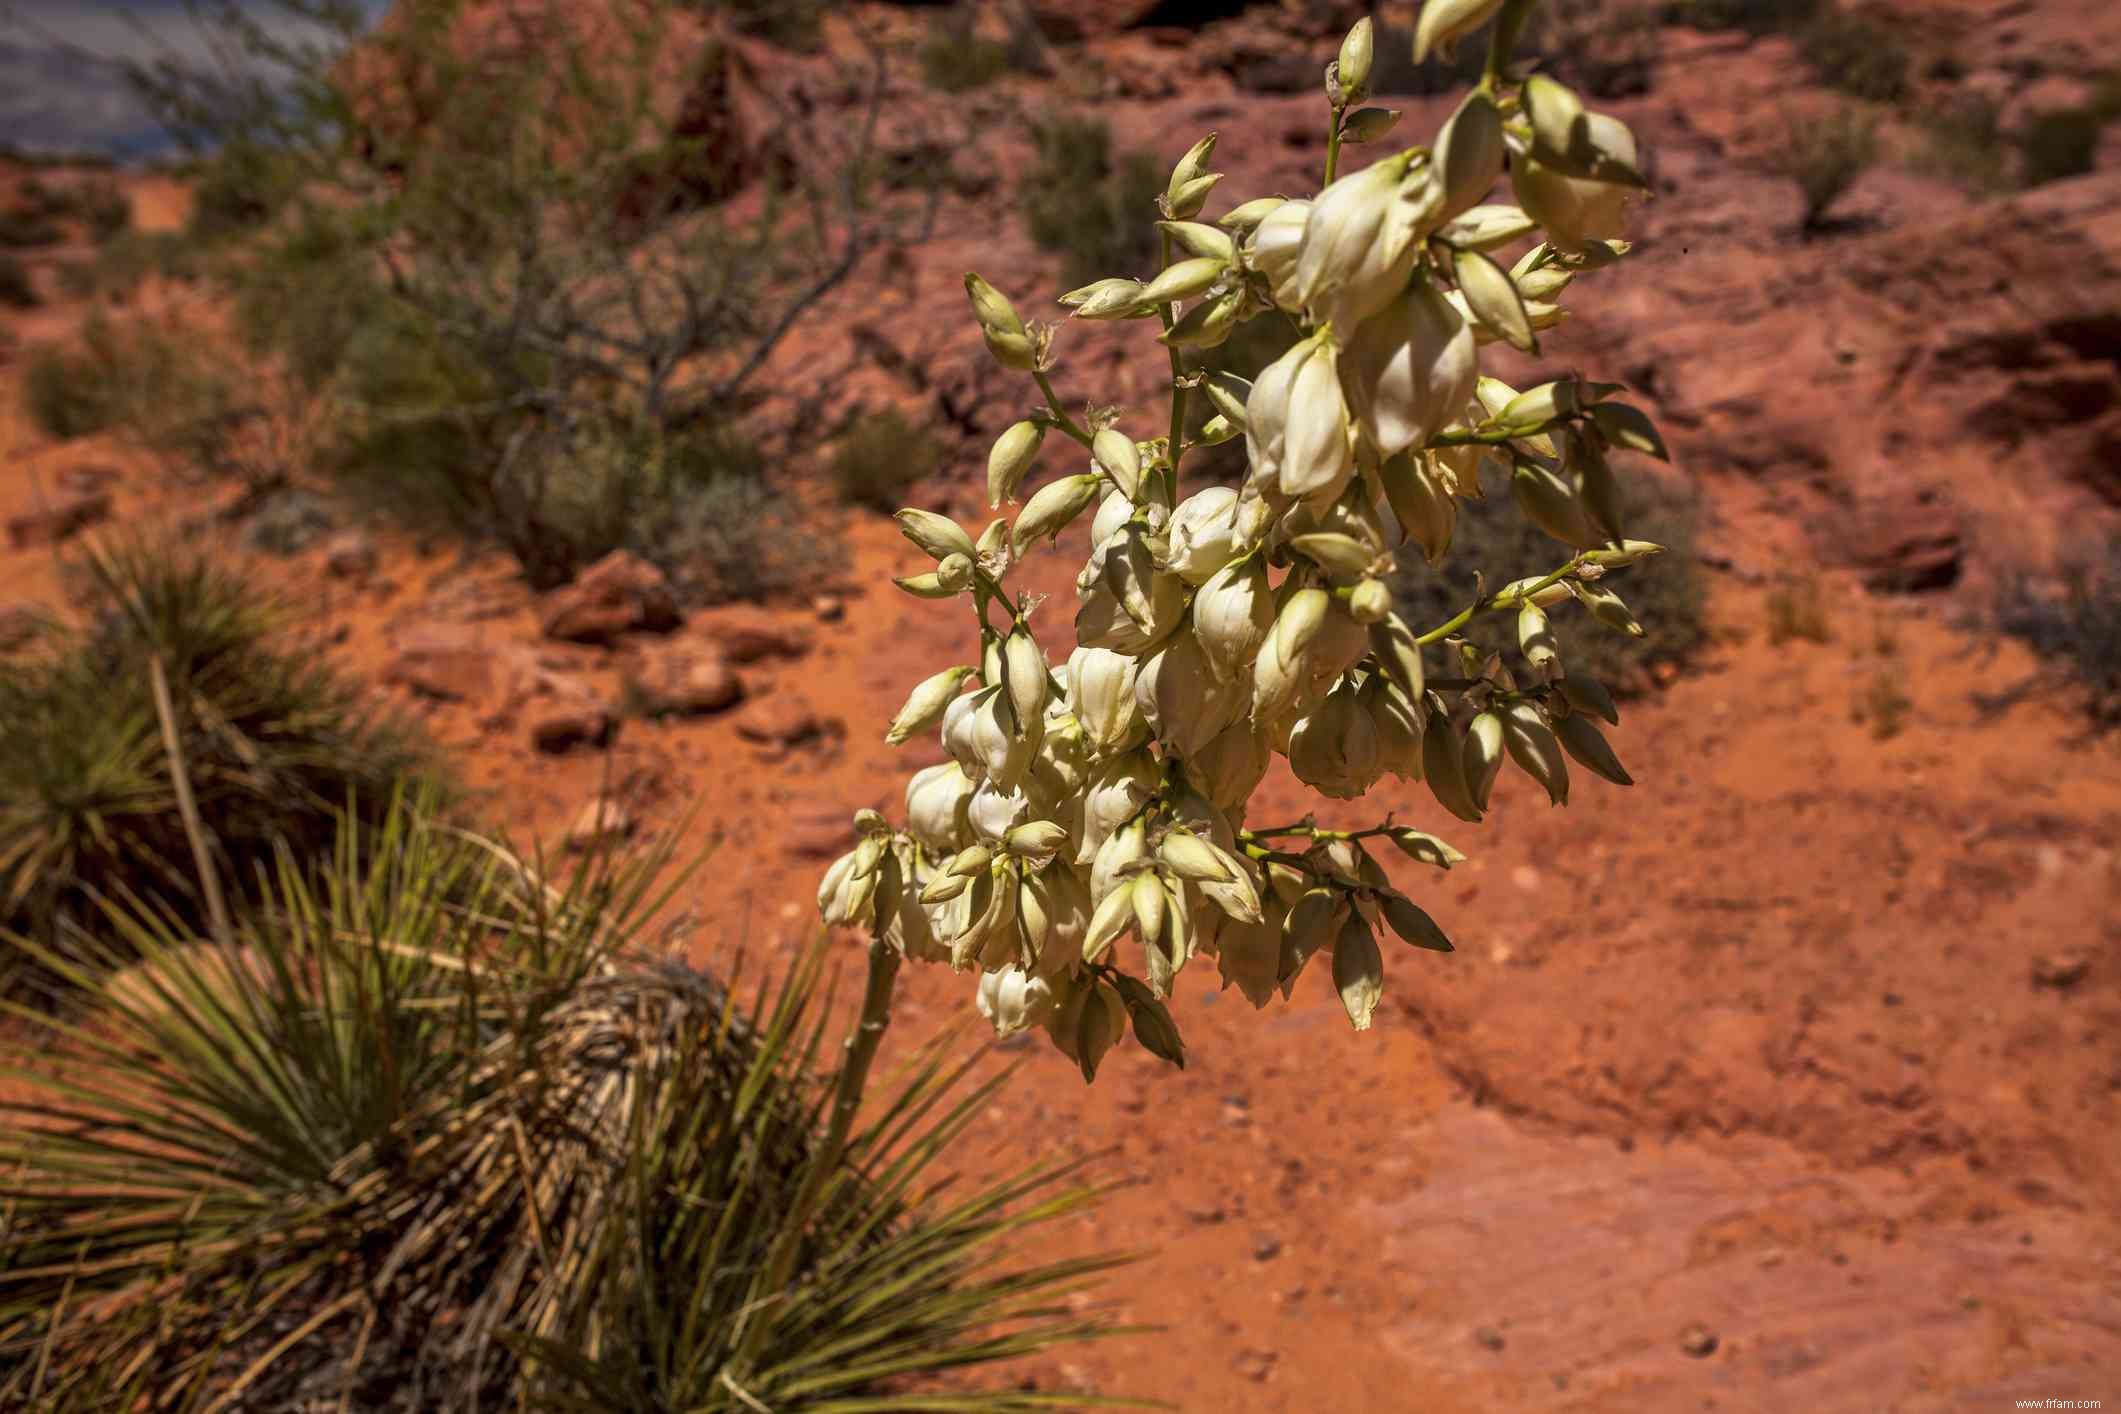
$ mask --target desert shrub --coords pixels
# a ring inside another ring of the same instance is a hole
[[[2082,175],[2092,171],[2104,121],[2099,113],[2089,108],[2046,111],[2032,115],[2012,139],[2019,156],[2021,179],[2026,186],[2034,186]]]
[[[1666,545],[1667,553],[1613,574],[1611,582],[1649,632],[1639,639],[1602,627],[1583,614],[1552,614],[1552,627],[1566,672],[1594,677],[1618,696],[1639,695],[1654,687],[1660,666],[1683,667],[1708,643],[1706,585],[1696,558],[1700,497],[1692,488],[1649,473],[1624,477],[1627,536]],[[1484,573],[1488,588],[1522,576],[1547,573],[1568,556],[1567,549],[1532,526],[1516,504],[1500,465],[1491,457],[1482,465],[1483,497],[1459,502],[1449,555],[1440,567],[1427,566],[1415,546],[1405,549],[1392,588],[1399,614],[1418,633],[1449,620],[1476,597],[1476,575]]]
[[[1828,228],[1830,208],[1877,159],[1876,119],[1851,107],[1841,107],[1826,115],[1787,119],[1787,136],[1775,159],[1782,173],[1798,184],[1803,200],[1801,230],[1810,236]]]
[[[19,309],[33,308],[43,303],[30,274],[19,258],[8,252],[0,252],[0,304]]]
[[[33,422],[47,435],[61,440],[115,430],[171,464],[214,470],[233,425],[242,419],[234,372],[213,357],[209,346],[141,320],[120,325],[96,309],[71,344],[39,349],[25,367],[24,401]]]
[[[1108,124],[1097,118],[1056,112],[1033,121],[1030,128],[1037,156],[1020,184],[1019,202],[1029,234],[1040,247],[1063,256],[1063,282],[1074,286],[1110,275],[1144,277],[1157,269],[1160,253],[1154,229],[1144,222],[1166,185],[1167,173],[1154,156],[1144,152],[1115,153]]]
[[[841,497],[850,503],[889,514],[903,504],[906,489],[934,474],[942,461],[942,449],[929,429],[907,418],[899,409],[892,408],[858,418],[841,436],[831,456],[828,469]]]
[[[0,211],[0,248],[13,249],[37,248],[56,244],[64,239],[64,231],[51,217],[39,211],[16,207]]]
[[[2109,537],[2101,547],[2075,550],[2065,558],[2058,583],[2042,583],[2023,573],[2007,574],[1999,583],[1994,609],[1995,621],[2004,632],[2016,636],[2082,686],[2091,715],[2103,725],[2121,724],[2121,537]]]
[[[265,225],[294,197],[299,181],[298,170],[290,155],[239,138],[198,163],[194,171],[187,233],[197,240],[213,242],[247,234]]]
[[[32,350],[24,364],[22,390],[23,406],[34,425],[48,437],[63,440],[92,435],[107,429],[116,421],[119,410],[111,387],[105,381],[101,365],[84,349],[44,344]]]
[[[1737,30],[1756,35],[1794,32],[1812,20],[1819,10],[1819,0],[1676,0],[1666,8],[1666,17],[1674,22],[1709,31]]]
[[[1769,643],[1778,646],[1793,639],[1825,644],[1832,636],[1827,596],[1817,574],[1784,577],[1770,592],[1766,604]]]
[[[1909,714],[1915,704],[1907,692],[1903,671],[1896,664],[1874,667],[1865,677],[1863,685],[1852,698],[1851,717],[1856,724],[1866,726],[1875,739],[1883,741],[1894,738],[1904,729]]]
[[[254,587],[201,555],[139,545],[93,550],[76,567],[91,621],[79,631],[53,635],[38,653],[0,665],[0,928],[20,931],[62,948],[81,932],[98,930],[103,900],[139,899],[195,920],[202,906],[153,684],[153,664],[160,661],[170,691],[171,721],[214,856],[239,888],[285,844],[306,850],[327,845],[350,796],[379,807],[404,780],[441,775],[410,729],[370,711],[359,689],[283,637],[280,615]]]
[[[1004,76],[1012,68],[1011,44],[979,34],[976,25],[976,11],[968,6],[960,6],[932,22],[919,50],[920,67],[927,86],[944,93],[961,93],[985,87]]]
[[[1859,15],[1828,5],[1797,32],[1798,52],[1824,83],[1855,98],[1870,102],[1895,103],[1907,96],[1912,59],[1894,23]]]
[[[659,525],[653,555],[685,595],[700,602],[763,601],[809,593],[836,582],[848,568],[848,553],[843,540],[815,520],[797,493],[755,472],[727,470],[688,475],[680,482],[666,519]]]
[[[1978,94],[1956,94],[1950,102],[1923,109],[1918,118],[1922,139],[1918,165],[1952,182],[1979,193],[2006,191],[2013,183],[2010,155],[2011,144],[2001,128],[2000,110],[1994,102]]]
[[[592,859],[556,878],[400,799],[378,830],[348,825],[318,868],[281,850],[259,905],[218,945],[149,910],[120,909],[129,948],[78,962],[23,943],[37,962],[65,970],[81,1002],[68,1023],[26,1012],[0,1049],[22,1077],[4,1101],[11,1198],[0,1235],[0,1401],[58,1411],[131,1406],[145,1392],[186,1407],[382,1411],[539,1407],[645,1411],[937,1407],[922,1379],[1104,1333],[1060,1301],[1112,1261],[1042,1262],[1006,1250],[1091,1198],[1050,1170],[1023,1171],[952,1197],[936,1192],[969,1120],[998,1099],[937,1046],[922,1053],[843,1154],[819,1146],[830,991],[820,947],[748,996],[642,946],[647,923],[666,898],[660,855]],[[785,1287],[760,1289],[782,1248],[796,1255]],[[1052,1399],[997,1393],[980,1408],[1040,1408]]]

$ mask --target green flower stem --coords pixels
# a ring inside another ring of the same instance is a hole
[[[1332,108],[1324,172],[1324,185],[1330,186],[1336,179],[1343,132],[1344,107],[1337,105]]]
[[[843,1062],[836,1082],[828,1126],[819,1149],[813,1155],[791,1209],[791,1218],[771,1254],[761,1290],[781,1293],[789,1288],[800,1246],[831,1183],[839,1177],[850,1134],[882,1036],[888,1027],[897,977],[903,958],[884,938],[884,924],[880,915],[872,929],[864,998],[858,1022],[846,1040]],[[733,1365],[740,1379],[749,1375],[771,1326],[759,1312],[745,1334]]]
[[[1578,554],[1567,563],[1519,592],[1514,592],[1506,605],[1495,596],[1484,596],[1444,623],[1415,638],[1416,645],[1426,646],[1442,640],[1462,627],[1477,615],[1501,608],[1516,608],[1530,600],[1532,596],[1573,574],[1585,563],[1586,554]]]
[[[1183,449],[1182,436],[1188,391],[1182,381],[1184,374],[1180,350],[1174,345],[1167,345],[1173,383],[1168,438],[1169,491],[1174,506],[1178,495],[1178,468]],[[1159,317],[1167,333],[1177,323],[1176,304],[1159,308]],[[1160,236],[1161,268],[1168,268],[1171,263],[1172,241],[1167,232]]]
[[[1059,427],[1068,435],[1086,447],[1091,446],[1092,435],[1073,420],[1065,410],[1044,370],[1034,370],[1034,378],[1045,397]]]
[[[1537,433],[1495,431],[1484,431],[1440,432],[1425,445],[1429,448],[1468,445],[1500,445],[1524,438],[1541,435]]]

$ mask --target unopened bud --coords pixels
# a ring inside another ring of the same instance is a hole
[[[1044,434],[1043,426],[1029,420],[1021,420],[1011,425],[993,444],[988,461],[987,484],[990,507],[998,507],[1006,500],[1013,500],[1023,478],[1036,462]]]
[[[1212,257],[1194,257],[1176,262],[1167,267],[1143,288],[1142,301],[1151,304],[1166,303],[1191,298],[1208,290],[1222,275],[1229,261]]]
[[[1041,538],[1053,539],[1095,500],[1102,480],[1097,474],[1086,473],[1059,479],[1044,486],[1027,501],[1016,519],[1014,530],[1014,546],[1016,554],[1021,555],[1027,546]]]
[[[1190,221],[1164,221],[1157,224],[1160,231],[1171,238],[1174,244],[1191,257],[1214,259],[1226,265],[1237,258],[1234,238],[1219,226]]]
[[[1360,581],[1351,592],[1348,602],[1348,614],[1357,623],[1367,625],[1379,624],[1391,612],[1393,600],[1389,588],[1381,579],[1370,577]]]
[[[1343,39],[1336,61],[1336,75],[1342,105],[1358,105],[1368,97],[1373,65],[1374,39],[1372,19],[1366,15],[1356,21]]]
[[[1248,235],[1274,210],[1285,203],[1286,199],[1278,196],[1269,196],[1255,199],[1232,209],[1217,220],[1216,224],[1238,236]]]
[[[976,547],[970,536],[950,518],[930,511],[909,508],[898,511],[895,516],[903,534],[931,557],[939,561],[953,554],[962,554],[969,558],[976,554]]]
[[[931,676],[915,687],[887,730],[886,744],[898,745],[937,724],[952,700],[956,698],[965,679],[974,671],[969,666],[957,666]]]
[[[1003,844],[1006,851],[1024,858],[1041,862],[1053,857],[1068,841],[1068,831],[1055,821],[1039,820],[1016,826],[1004,836]]]
[[[1094,320],[1104,320],[1147,316],[1151,311],[1142,298],[1143,284],[1137,280],[1115,277],[1099,280],[1061,296],[1059,302],[1073,309],[1075,317]]]
[[[1010,302],[993,286],[975,273],[967,273],[963,280],[976,317],[983,330],[998,334],[1023,336],[1027,330]]]
[[[1096,434],[1091,445],[1094,463],[1131,501],[1138,498],[1141,469],[1140,455],[1134,440],[1115,428],[1105,428]]]
[[[1343,122],[1343,141],[1359,143],[1370,142],[1383,137],[1396,126],[1402,114],[1400,110],[1372,106],[1359,108],[1347,114]]]
[[[945,557],[936,570],[937,583],[948,593],[961,592],[973,583],[977,567],[971,556],[961,553],[954,553]]]
[[[1333,971],[1335,985],[1352,1024],[1357,1031],[1368,1030],[1383,989],[1383,960],[1371,929],[1360,913],[1351,911],[1334,944]]]

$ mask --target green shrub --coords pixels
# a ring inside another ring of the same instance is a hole
[[[1851,96],[1869,102],[1896,103],[1907,95],[1913,60],[1893,22],[1875,20],[1828,5],[1797,33],[1798,52],[1824,83]]]
[[[2019,155],[2021,180],[2030,187],[2083,175],[2092,171],[2104,121],[2095,110],[2084,108],[2035,113],[2013,137],[2013,143]]]
[[[84,349],[42,345],[30,352],[23,369],[23,405],[33,424],[48,437],[63,440],[92,435],[108,429],[118,419],[118,403],[98,361]]]
[[[923,76],[929,87],[944,93],[962,93],[986,87],[1005,75],[1012,65],[1010,44],[978,34],[974,9],[960,6],[931,24],[918,53]]]
[[[1787,118],[1787,136],[1775,159],[1782,172],[1798,184],[1804,202],[1800,229],[1809,236],[1827,229],[1829,209],[1877,159],[1876,118],[1843,106],[1825,117]]]
[[[29,271],[17,256],[0,250],[0,304],[19,309],[35,308],[42,303]]]
[[[92,622],[79,632],[55,634],[38,653],[0,663],[0,930],[21,931],[63,948],[76,933],[99,930],[105,900],[138,899],[192,920],[201,916],[195,873],[153,688],[152,662],[161,661],[170,687],[174,728],[215,857],[239,888],[286,843],[307,850],[327,845],[350,796],[378,808],[404,780],[438,773],[409,730],[368,710],[359,689],[280,637],[278,613],[243,579],[190,552],[133,546],[92,551],[77,567]]]
[[[1072,286],[1109,276],[1146,277],[1156,271],[1161,253],[1148,217],[1165,188],[1167,172],[1153,155],[1143,152],[1114,153],[1109,126],[1102,119],[1052,113],[1030,125],[1037,157],[1020,185],[1019,202],[1031,238],[1042,248],[1064,256],[1063,282]]]
[[[942,449],[930,431],[894,408],[858,418],[841,436],[829,460],[830,473],[842,500],[889,514],[905,504],[906,489],[933,475],[942,463]]]
[[[2065,557],[2057,585],[2045,585],[2020,572],[2000,580],[1994,610],[1997,625],[2005,632],[2024,641],[2036,654],[2052,661],[2085,689],[2089,713],[2103,726],[2121,725],[2121,536],[2111,536],[2097,549],[2078,549]]]
[[[1653,474],[1623,475],[1627,536],[1665,544],[1668,552],[1614,573],[1609,580],[1647,631],[1641,640],[1601,627],[1582,611],[1565,604],[1550,611],[1562,662],[1567,672],[1595,678],[1617,695],[1640,695],[1655,686],[1659,667],[1682,668],[1707,644],[1706,587],[1696,556],[1699,493]],[[1418,634],[1447,621],[1474,600],[1477,572],[1485,572],[1487,589],[1522,576],[1547,573],[1567,559],[1569,550],[1530,525],[1518,508],[1497,462],[1490,458],[1483,467],[1484,497],[1460,501],[1450,551],[1442,566],[1431,569],[1413,544],[1402,550],[1393,589],[1399,613]],[[1498,620],[1477,621],[1473,639],[1483,647],[1515,655],[1515,631]]]
[[[232,141],[196,167],[186,231],[195,239],[208,242],[219,241],[251,232],[271,221],[294,195],[299,183],[298,173],[290,157],[252,142]]]
[[[2012,145],[2002,131],[1999,108],[1992,100],[1972,93],[1956,95],[1950,103],[1925,109],[1918,118],[1923,138],[1920,166],[1962,187],[1984,194],[2005,191],[2014,184],[2009,158]]]
[[[1665,16],[1669,21],[1708,31],[1736,30],[1755,35],[1795,32],[1811,21],[1820,10],[1819,0],[1677,0],[1666,7]]]
[[[0,1153],[11,1178],[0,1251],[0,1403],[58,1411],[135,1407],[143,1394],[185,1408],[245,1409],[591,1408],[622,1411],[957,1407],[920,1387],[938,1373],[992,1364],[1108,1332],[1095,1315],[1071,1315],[1065,1300],[1112,1259],[1045,1262],[1011,1255],[1095,1196],[1040,1168],[944,1195],[968,1123],[1001,1098],[937,1045],[920,1051],[816,1189],[804,1182],[818,1165],[833,1009],[821,944],[749,998],[643,946],[648,923],[666,899],[659,856],[591,860],[556,879],[401,800],[377,829],[349,825],[314,869],[291,848],[276,855],[261,901],[221,947],[151,911],[121,908],[129,949],[78,962],[25,944],[34,961],[64,971],[80,1002],[71,1025],[22,1011],[0,1050],[12,1073]],[[782,1243],[797,1244],[790,1285],[759,1289]],[[1047,1408],[1060,1397],[996,1393],[979,1408]]]
[[[656,527],[651,553],[688,597],[702,602],[763,601],[812,593],[834,583],[847,572],[849,554],[843,541],[812,518],[798,496],[754,473],[725,471],[718,474],[689,476],[677,486],[667,518]]]
[[[17,207],[0,211],[0,248],[11,249],[39,248],[59,243],[65,237],[62,228],[47,215],[39,211]]]

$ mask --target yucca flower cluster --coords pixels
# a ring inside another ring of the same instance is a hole
[[[1644,187],[1632,134],[1544,74],[1515,80],[1507,61],[1528,0],[1431,0],[1416,32],[1416,59],[1495,17],[1487,75],[1431,140],[1338,176],[1342,146],[1383,138],[1400,115],[1364,104],[1373,38],[1369,20],[1355,25],[1325,77],[1331,120],[1325,188],[1307,201],[1264,196],[1202,219],[1218,184],[1211,133],[1178,161],[1160,203],[1163,269],[1146,280],[1114,275],[1060,297],[1074,320],[1157,320],[1173,366],[1168,426],[1144,438],[1112,409],[1070,413],[1051,388],[1057,326],[1029,322],[977,274],[965,282],[990,353],[1035,380],[1044,405],[998,437],[988,463],[989,504],[1015,501],[1052,432],[1078,443],[1076,466],[976,533],[931,511],[900,511],[901,528],[934,566],[896,582],[915,596],[966,601],[978,626],[979,656],[915,686],[886,739],[937,730],[950,759],[910,778],[903,826],[864,811],[857,848],[831,865],[818,896],[827,923],[869,926],[877,949],[977,974],[979,1007],[1002,1035],[1039,1025],[1089,1075],[1128,1028],[1155,1054],[1182,1064],[1184,1047],[1165,1001],[1188,964],[1205,955],[1258,1007],[1324,953],[1354,1027],[1368,1028],[1382,992],[1380,926],[1420,949],[1451,950],[1431,916],[1394,887],[1369,850],[1382,842],[1445,870],[1464,856],[1435,834],[1390,822],[1361,829],[1255,824],[1248,806],[1276,754],[1320,796],[1354,801],[1388,775],[1420,783],[1457,820],[1480,822],[1506,759],[1565,803],[1572,761],[1611,782],[1630,783],[1594,719],[1618,720],[1600,684],[1564,671],[1547,616],[1576,606],[1616,631],[1643,633],[1606,576],[1660,548],[1625,538],[1610,452],[1664,453],[1655,428],[1611,386],[1569,378],[1520,391],[1481,373],[1481,347],[1497,340],[1533,352],[1575,279],[1619,261],[1625,204]],[[1504,465],[1522,513],[1571,552],[1553,572],[1494,588],[1443,625],[1408,625],[1395,610],[1387,580],[1403,554],[1440,562],[1486,458]],[[1005,587],[1026,552],[1088,515],[1091,535],[1068,642],[1041,605]],[[1303,336],[1252,383],[1214,369],[1214,350],[1244,321],[1279,309]],[[1183,453],[1243,437],[1249,463],[1243,484],[1180,492]],[[1511,660],[1474,637],[1495,622],[1515,634]],[[1187,439],[1191,398],[1213,414]],[[1514,202],[1489,201],[1506,174]]]

